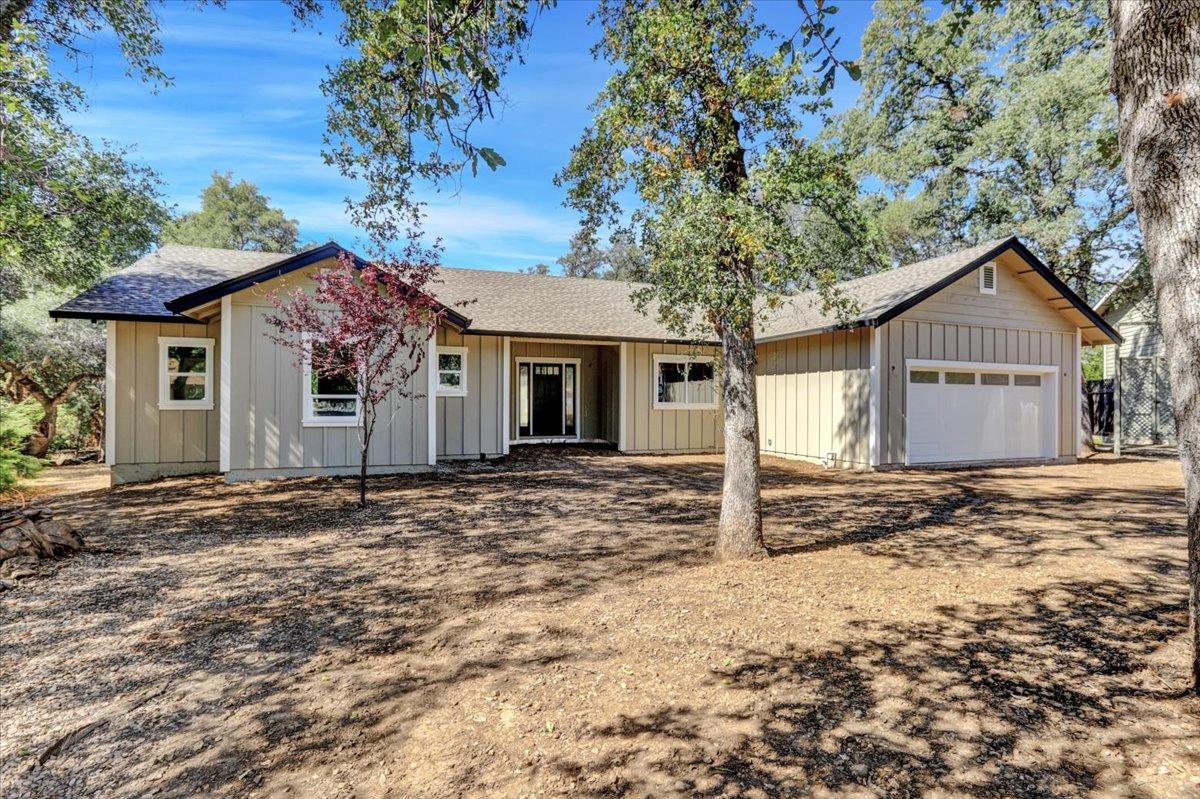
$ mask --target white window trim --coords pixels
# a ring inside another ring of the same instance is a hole
[[[988,262],[981,266],[979,270],[979,291],[984,294],[995,295],[997,292],[999,277],[999,270],[995,262]],[[991,289],[986,287],[984,278],[986,270],[991,267],[993,277]]]
[[[311,391],[312,381],[311,354],[311,334],[303,334],[304,350],[301,385],[303,413],[302,427],[359,427],[362,423],[362,401],[358,393],[355,394],[355,404],[356,412],[353,417],[336,417],[318,416],[313,412],[312,403],[314,397]]]
[[[651,384],[652,400],[652,409],[657,410],[712,410],[718,407],[717,397],[719,389],[714,385],[713,395],[715,399],[710,403],[692,403],[684,402],[680,403],[660,402],[658,394],[658,388],[659,368],[661,363],[713,363],[715,358],[708,356],[697,356],[662,354],[654,354],[653,359],[653,368]],[[716,376],[714,372],[714,381]]]
[[[179,409],[210,410],[214,409],[213,384],[213,353],[215,340],[211,338],[189,337],[158,337],[159,357],[158,363],[159,379],[159,397],[158,408],[163,409]],[[202,375],[205,381],[205,398],[200,400],[179,400],[171,399],[169,389],[170,379],[167,366],[168,347],[195,347],[203,347],[205,351],[205,371]]]
[[[468,393],[468,348],[460,346],[446,346],[442,345],[437,347],[436,360],[434,366],[436,374],[437,396],[442,397],[465,397]],[[440,370],[440,356],[444,354],[456,354],[461,356],[461,365],[460,384],[458,388],[445,387],[441,385],[440,376],[443,372],[449,373],[454,370]]]

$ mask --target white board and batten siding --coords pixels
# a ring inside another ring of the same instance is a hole
[[[219,465],[219,428],[218,401],[214,395],[213,410],[160,408],[160,368],[159,337],[190,337],[214,339],[219,347],[220,323],[193,324],[111,321],[113,340],[111,351],[115,361],[111,366],[115,381],[111,396],[114,406],[108,410],[108,423],[113,425],[110,450],[107,454],[114,484],[173,475],[217,472]],[[218,392],[220,376],[214,347],[212,390]]]
[[[262,287],[253,287],[234,294],[230,299],[232,341],[228,354],[232,368],[229,480],[311,475],[355,475],[359,467],[361,432],[357,427],[318,426],[303,423],[303,372],[295,351],[274,341],[268,318],[276,313]],[[424,470],[428,465],[426,397],[391,396],[378,407],[378,418],[368,454],[369,471],[376,473]],[[424,363],[412,381],[412,391],[425,393],[428,365]],[[306,279],[305,273],[299,272],[271,285],[285,291]],[[332,260],[309,269],[333,265]]]
[[[759,424],[760,448],[764,453],[846,468],[866,468],[870,466],[869,431],[870,329],[860,328],[759,344],[756,382]]]

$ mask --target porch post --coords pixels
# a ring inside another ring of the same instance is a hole
[[[510,367],[511,353],[511,338],[506,335],[503,339],[502,354],[503,360],[501,372],[502,376],[501,386],[502,394],[502,453],[506,455],[510,452],[511,429],[511,371]]]
[[[1072,395],[1074,400],[1074,412],[1073,417],[1075,429],[1074,444],[1075,450],[1074,455],[1078,458],[1084,454],[1086,442],[1091,438],[1086,439],[1082,426],[1082,406],[1084,382],[1082,370],[1082,336],[1081,329],[1077,328],[1076,334],[1074,366],[1075,378],[1075,387]]]
[[[618,450],[624,453],[627,449],[627,394],[626,385],[628,365],[628,342],[621,342],[619,348],[618,382],[619,400]]]

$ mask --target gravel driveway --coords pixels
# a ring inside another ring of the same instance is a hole
[[[313,797],[774,797],[1179,797],[1200,795],[1200,704],[1180,696],[1185,682],[1185,583],[1181,480],[1176,460],[1095,460],[1074,466],[851,475],[778,460],[764,461],[764,511],[771,558],[748,564],[713,564],[708,556],[719,499],[721,463],[716,457],[636,457],[548,451],[495,466],[472,464],[430,476],[377,479],[366,511],[355,508],[353,482],[312,480],[226,486],[216,477],[182,478],[108,491],[56,469],[52,503],[84,531],[88,551],[0,595],[0,791],[3,797],[266,796]]]

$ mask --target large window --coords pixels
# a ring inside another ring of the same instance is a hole
[[[653,404],[654,409],[716,409],[715,366],[711,357],[699,356],[654,355],[655,382]]]
[[[466,347],[437,347],[438,390],[438,396],[465,396],[467,392],[467,362],[468,352]]]
[[[360,422],[360,405],[357,382],[352,376],[339,370],[331,373],[313,369],[311,356],[305,359],[303,378],[304,384],[304,424],[311,426],[357,426]],[[327,345],[320,342],[310,341],[308,345],[310,353],[318,355],[317,361],[326,361]]]
[[[159,407],[167,409],[196,409],[211,410],[214,406],[212,368],[214,339],[204,338],[159,337],[160,384]]]

